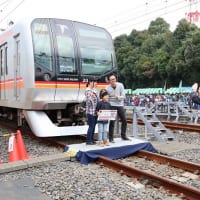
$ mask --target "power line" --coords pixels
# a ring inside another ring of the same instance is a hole
[[[174,3],[169,4],[169,0],[166,0],[165,3],[167,3],[163,6],[155,9],[148,12],[146,10],[145,14],[140,15],[132,17],[126,18],[126,20],[121,20],[120,22],[116,22],[116,19],[114,23],[110,24],[110,26],[107,26],[107,29],[113,29],[115,30],[109,32],[115,33],[123,30],[124,29],[130,29],[132,25],[133,26],[144,23],[148,21],[150,21],[150,19],[154,19],[156,16],[154,15],[159,15],[156,17],[164,16],[168,14],[177,12],[178,11],[188,7],[189,6],[184,0]],[[200,0],[198,0],[194,2],[196,3],[194,4],[198,4],[200,1]],[[160,12],[163,12],[164,10],[164,13],[157,14]],[[158,6],[162,4],[156,4]],[[151,6],[152,6],[152,4],[148,4]],[[184,17],[186,15],[183,15],[183,19]],[[125,25],[125,24],[129,24],[130,25]],[[184,6],[180,6],[184,4]],[[149,16],[152,15],[154,16]],[[170,11],[169,9],[170,7]],[[147,18],[148,16],[148,20]],[[130,24],[131,22],[131,26]]]
[[[22,5],[22,3],[26,0],[23,0],[19,2],[11,11],[7,13],[8,14],[4,16],[0,21],[0,23],[4,20],[15,11],[18,7]]]
[[[6,9],[6,7],[8,7],[9,6],[9,2],[13,0],[8,0],[2,3],[0,6],[3,6],[4,5],[5,6],[0,9],[0,12],[3,12]],[[6,5],[5,5],[6,4]]]
[[[114,15],[108,18],[105,18],[95,24],[101,24],[102,22],[105,23],[105,21],[113,20],[114,17],[115,19],[121,15],[124,15],[125,12],[125,15],[134,9],[138,9],[144,6],[146,4],[141,3],[143,4],[141,4],[136,7],[130,8],[132,9],[125,10]]]
[[[161,0],[157,0],[160,2],[156,2],[155,0],[152,0],[151,4],[150,5],[150,1],[149,1],[145,3],[143,3],[137,6],[130,9],[126,10],[114,15],[113,17],[106,18],[103,20],[102,21],[104,26],[109,26],[113,24],[113,22],[107,23],[104,22],[107,21],[105,22],[110,21],[112,20],[112,22],[114,17],[116,23],[119,17],[119,19],[120,21],[130,19],[130,12],[134,12],[134,15],[140,14],[141,13],[141,9],[144,9],[145,6],[145,13],[147,13],[148,7],[149,5],[157,7],[163,4],[162,3],[162,2],[159,1]],[[101,22],[97,23],[95,24],[100,24]],[[167,1],[165,0],[165,1],[163,0],[165,2]],[[126,14],[121,14],[124,13]],[[127,15],[129,16],[126,16]],[[132,19],[132,16],[131,17]],[[123,19],[124,18],[126,19]]]
[[[181,10],[188,7],[189,6],[182,6],[184,7],[180,7],[170,11],[166,13],[164,13],[158,16],[160,16],[160,17],[165,15],[168,14],[175,12],[179,10]],[[129,26],[124,26],[126,27],[116,29],[113,31],[111,32],[114,33],[120,31],[121,29],[125,29],[130,28],[130,24]],[[134,26],[145,22],[149,21],[149,19],[145,19],[145,20],[137,22],[138,23],[131,24],[131,26]]]
[[[1,6],[9,2],[11,0],[7,0],[1,3],[0,2],[0,6]]]
[[[153,12],[153,14],[164,10],[166,9],[165,5],[164,7],[159,8],[151,11],[147,13],[143,14],[139,16],[135,16],[127,19],[118,23],[114,23],[113,25],[107,27],[107,28],[111,28],[121,24],[123,24],[133,20],[138,20],[138,19],[146,17],[146,16],[152,14]],[[170,5],[169,7],[168,5],[168,8],[176,6],[180,4],[182,4],[183,1],[182,0],[178,2]]]

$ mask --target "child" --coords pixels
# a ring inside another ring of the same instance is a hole
[[[100,119],[99,121],[99,118],[97,122],[98,124],[98,145],[102,147],[105,146],[103,145],[109,146],[108,138],[107,136],[108,130],[109,120],[104,120]],[[108,103],[109,97],[108,92],[104,89],[100,91],[100,101],[98,101],[96,109],[97,113],[98,116],[102,110],[111,110],[111,106],[109,102]]]

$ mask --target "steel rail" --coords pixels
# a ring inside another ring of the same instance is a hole
[[[166,128],[175,129],[187,131],[196,132],[200,133],[200,125],[188,124],[174,122],[162,121],[161,121],[162,123]],[[133,122],[132,118],[127,118],[127,122],[129,123],[133,123]],[[141,121],[143,120],[138,120],[138,125],[143,125],[145,124]]]
[[[167,128],[176,129],[181,129],[187,131],[195,131],[200,133],[200,127],[199,125],[189,124],[179,123],[175,122],[177,123],[172,122],[162,121],[162,122]]]
[[[148,180],[148,184],[150,184],[158,188],[162,186],[164,188],[171,191],[173,193],[179,194],[183,194],[186,199],[191,200],[199,200],[200,195],[200,191],[198,189],[188,186],[184,185],[169,179],[161,177],[156,175],[134,167],[131,167],[116,161],[100,156],[97,161],[98,163],[102,163],[105,166],[116,171],[126,175],[130,177],[132,177],[136,178],[140,180]]]
[[[188,162],[173,158],[155,153],[150,152],[142,150],[141,150],[134,154],[135,155],[139,157],[142,157],[147,159],[156,161],[160,163],[167,164],[174,167],[188,171],[198,174],[200,174],[200,165],[199,165],[195,163]]]

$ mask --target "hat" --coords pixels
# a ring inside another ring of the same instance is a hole
[[[104,89],[100,91],[100,98],[102,99],[104,96],[109,95],[107,91]]]

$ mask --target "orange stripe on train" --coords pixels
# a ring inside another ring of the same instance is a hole
[[[22,78],[18,78],[16,82],[16,86],[14,83],[14,79],[4,80],[6,81],[0,81],[0,88],[1,90],[12,89],[15,87],[18,88],[24,88],[24,82]]]
[[[75,82],[48,82],[40,81],[36,81],[35,84],[35,88],[54,88],[67,89],[71,88],[69,89],[79,89],[77,88],[85,89],[86,87],[86,83],[82,82],[81,83]],[[103,83],[98,83],[97,85],[97,89],[101,89],[105,88],[107,84]]]

